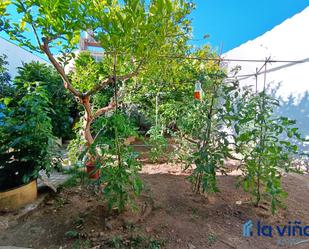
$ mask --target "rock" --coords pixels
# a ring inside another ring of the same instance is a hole
[[[188,249],[195,249],[196,248],[192,243],[188,243]]]
[[[39,189],[45,186],[46,186],[50,188],[55,192],[57,192],[57,188],[62,185],[65,181],[67,181],[70,176],[69,174],[65,174],[60,172],[53,171],[49,177],[42,169],[39,173],[38,186]]]
[[[112,230],[113,228],[113,226],[111,222],[106,222],[106,225],[105,225],[107,229]]]

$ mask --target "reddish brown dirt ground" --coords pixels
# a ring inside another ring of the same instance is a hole
[[[22,218],[5,230],[0,230],[0,246],[10,245],[37,248],[150,248],[191,249],[206,248],[225,249],[236,248],[242,249],[259,248],[263,249],[284,248],[278,245],[278,238],[263,238],[255,236],[246,238],[242,237],[242,225],[246,220],[251,219],[255,222],[259,220],[268,225],[286,224],[290,221],[300,220],[304,224],[309,224],[309,176],[290,175],[283,178],[283,185],[289,194],[286,200],[287,208],[279,211],[275,216],[271,216],[266,204],[263,208],[256,208],[249,204],[249,196],[241,190],[235,187],[236,176],[218,176],[219,185],[221,192],[207,197],[193,194],[188,181],[177,166],[172,164],[144,164],[142,175],[145,185],[145,189],[138,201],[139,210],[135,212],[129,211],[119,215],[115,214],[108,214],[106,206],[100,196],[93,187],[79,186],[62,189],[58,194],[51,194],[41,206]],[[309,242],[291,246],[289,248],[309,248]]]

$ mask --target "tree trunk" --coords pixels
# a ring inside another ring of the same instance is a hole
[[[93,120],[91,109],[90,99],[89,96],[84,96],[86,97],[82,98],[82,103],[84,107],[85,111],[84,118],[84,122],[83,126],[84,132],[84,139],[85,137],[87,147],[90,147],[94,140],[90,130],[91,124]]]
[[[88,116],[87,112],[85,112],[84,119],[84,137],[87,143],[86,142],[87,147],[91,147],[90,146],[93,142],[94,140],[90,130],[90,125],[91,127],[92,120],[88,118]]]

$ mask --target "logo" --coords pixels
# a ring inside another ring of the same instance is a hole
[[[252,229],[253,225],[253,224],[252,220],[250,220],[246,221],[243,225],[243,236],[245,237],[249,237],[253,235]]]
[[[301,221],[297,220],[292,222],[293,221],[289,221],[283,225],[267,225],[260,221],[255,222],[254,224],[252,220],[247,220],[243,225],[243,237],[249,237],[253,236],[253,232],[257,237],[264,237],[277,238],[277,245],[284,246],[292,246],[304,243],[309,242],[309,225],[303,225]]]

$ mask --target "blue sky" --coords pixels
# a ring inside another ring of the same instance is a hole
[[[196,5],[196,10],[192,13],[194,34],[194,39],[200,39],[206,34],[210,35],[208,42],[219,51],[222,43],[223,43],[223,47],[222,51],[225,52],[240,45],[245,42],[259,36],[285,20],[309,6],[309,0],[195,0]],[[199,45],[206,41],[193,40],[192,43]],[[307,24],[304,24],[304,29]]]
[[[266,32],[290,17],[301,11],[309,5],[309,0],[195,0],[196,8],[191,15],[192,20],[194,39],[190,42],[198,46],[209,42],[219,53],[222,43],[222,52],[225,52],[240,45],[249,40],[253,39]],[[205,34],[209,34],[211,36],[207,40],[202,39]],[[3,37],[7,38],[6,35],[0,34]]]

